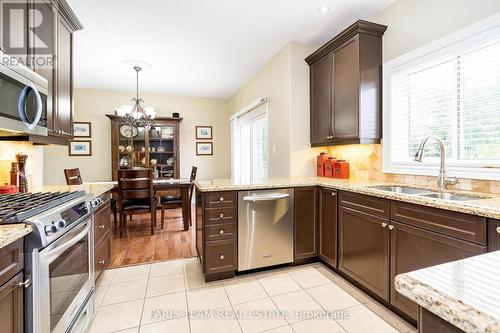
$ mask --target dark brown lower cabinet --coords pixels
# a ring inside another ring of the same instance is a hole
[[[294,190],[294,260],[307,259],[317,257],[317,187],[301,187]]]
[[[20,272],[0,288],[0,317],[1,333],[23,333],[23,323],[24,319],[23,310],[24,287],[19,284],[23,282],[23,272]]]
[[[439,317],[429,311],[425,309],[420,307],[419,324],[419,333],[466,333],[455,326]]]
[[[333,267],[337,267],[337,225],[338,227],[337,218],[337,191],[324,188],[319,189],[319,247],[318,256]]]
[[[418,305],[396,292],[394,286],[394,279],[396,275],[431,266],[462,259],[487,252],[486,247],[415,227],[392,221],[391,220],[392,229],[390,233],[391,241],[391,304],[416,320],[418,316]]]
[[[99,196],[103,202],[101,206],[95,211],[94,216],[94,277],[96,281],[99,279],[103,271],[109,266],[111,259],[111,192],[106,192]]]
[[[339,211],[339,258],[338,269],[383,299],[389,302],[389,237],[388,220],[353,209],[340,206]]]
[[[500,221],[498,220],[497,220],[492,219],[488,220],[488,250],[491,251],[496,251],[500,250]]]

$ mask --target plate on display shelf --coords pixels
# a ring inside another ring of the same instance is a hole
[[[135,127],[128,125],[122,125],[119,130],[121,135],[128,138],[132,138],[137,136],[138,134],[138,129]]]

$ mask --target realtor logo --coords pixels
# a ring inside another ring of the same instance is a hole
[[[39,1],[32,1],[28,5],[26,1],[0,1],[1,26],[0,43],[3,52],[24,65],[34,65],[39,67],[52,66],[53,60],[53,34],[54,14],[51,2]]]

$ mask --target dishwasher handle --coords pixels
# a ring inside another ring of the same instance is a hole
[[[243,201],[249,202],[266,201],[273,201],[290,197],[290,193],[276,193],[278,194],[274,194],[255,196],[245,196],[243,197]]]

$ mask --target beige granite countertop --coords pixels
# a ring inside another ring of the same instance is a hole
[[[5,225],[0,225],[0,248],[2,248],[32,232],[32,226],[25,224],[7,224]]]
[[[77,191],[83,191],[94,194],[96,197],[104,193],[113,189],[114,185],[108,182],[103,182],[101,183],[86,183],[79,185],[50,185],[35,187],[30,189],[30,192],[53,192],[60,191],[58,192]]]
[[[396,276],[395,281],[396,290],[421,306],[464,331],[470,333],[487,333],[500,332],[500,251],[498,251],[431,267]]]
[[[250,190],[280,188],[307,186],[322,186],[339,190],[343,190],[400,201],[475,215],[493,218],[500,219],[500,196],[476,192],[454,191],[449,192],[466,194],[480,197],[481,199],[466,201],[449,201],[400,193],[389,192],[373,188],[373,186],[382,185],[406,185],[387,182],[349,179],[336,179],[320,177],[286,177],[282,178],[269,178],[257,181],[244,181],[229,179],[199,180],[195,182],[198,190],[202,192]],[[437,189],[429,189],[435,191]]]

